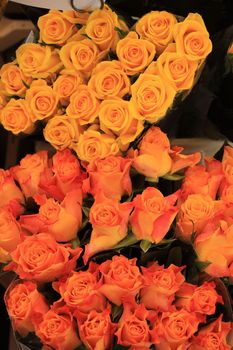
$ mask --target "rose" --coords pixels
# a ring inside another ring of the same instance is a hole
[[[146,39],[150,41],[155,44],[156,50],[159,54],[166,48],[169,43],[173,41],[173,30],[174,26],[177,22],[176,17],[172,14],[168,12],[164,11],[152,11],[143,16],[137,21],[136,26],[136,32],[139,34],[140,38]]]
[[[180,153],[184,150],[183,147],[177,146],[173,146],[171,150],[170,151],[170,155],[172,159],[172,166],[170,172],[172,174],[177,172],[184,168],[191,167],[195,165],[200,162],[201,158],[201,154],[200,152],[196,152],[191,154],[185,155]]]
[[[90,262],[88,270],[84,271],[73,271],[70,276],[66,279],[61,280],[53,283],[53,287],[61,296],[63,300],[70,309],[74,311],[78,311],[78,320],[84,320],[92,310],[100,312],[104,311],[106,307],[106,300],[104,296],[98,290],[102,283],[98,269],[98,265],[92,262]]]
[[[118,324],[118,329],[115,334],[117,337],[117,344],[125,346],[130,346],[130,350],[141,349],[149,349],[151,342],[150,332],[149,327],[147,322],[148,312],[143,304],[139,304],[139,305],[131,303],[124,303],[123,306],[124,307],[123,312]]]
[[[40,36],[39,41],[44,43],[49,44],[63,45],[77,30],[75,24],[70,21],[67,16],[64,16],[63,12],[56,10],[50,10],[46,15],[40,16],[37,24],[39,29]]]
[[[34,326],[32,322],[34,315],[38,314],[42,315],[47,312],[49,308],[45,299],[43,295],[38,292],[36,284],[35,284],[30,281],[22,281],[18,280],[13,282],[7,290],[5,294],[4,298],[8,313],[12,321],[14,330],[20,333],[21,336],[25,337],[30,332],[34,332]]]
[[[162,176],[166,174],[170,171],[172,164],[171,158],[169,154],[170,148],[170,143],[165,133],[164,133],[157,127],[152,126],[146,133],[143,137],[139,145],[139,153],[133,160],[133,165],[136,170],[144,175],[149,178],[153,179],[157,181],[158,177]]]
[[[132,191],[132,185],[129,173],[132,161],[126,158],[113,156],[109,156],[104,159],[97,159],[88,164],[87,171],[89,176],[88,179],[84,181],[83,186],[84,191],[91,193],[95,197],[99,191],[102,191],[106,198],[121,200],[122,195],[126,194],[130,195]]]
[[[113,256],[112,260],[108,260],[102,263],[99,267],[103,279],[103,283],[99,290],[108,299],[113,303],[120,306],[125,298],[132,296],[134,297],[138,294],[140,289],[142,286],[142,276],[139,269],[136,265],[136,258],[132,259],[129,259],[122,255],[118,256]]]
[[[64,245],[57,243],[51,235],[46,233],[41,233],[31,236],[26,236],[24,240],[20,243],[11,255],[13,261],[3,268],[7,271],[14,271],[22,279],[27,279],[38,282],[50,282],[69,274],[74,268],[77,260],[82,252],[81,248],[72,249],[68,244]]]
[[[233,184],[229,184],[225,181],[223,181],[220,188],[220,198],[229,205],[233,204]]]
[[[228,49],[227,54],[233,54],[233,44],[232,42]]]
[[[34,234],[41,232],[48,233],[52,235],[57,242],[66,242],[75,239],[80,228],[82,223],[82,213],[79,192],[73,191],[67,193],[64,199],[61,204],[52,198],[46,199],[46,197],[38,195],[34,197],[36,201],[40,206],[38,214],[24,215],[20,217],[20,221],[21,226],[29,231]]]
[[[68,105],[70,100],[70,96],[74,93],[80,84],[82,84],[83,80],[83,79],[79,73],[71,69],[63,69],[59,74],[58,78],[56,80],[53,84],[53,89],[57,96],[60,102],[64,105]]]
[[[142,267],[143,282],[143,286],[140,292],[140,296],[142,304],[148,309],[153,309],[159,311],[171,311],[173,308],[172,304],[175,298],[175,293],[181,288],[183,283],[184,283],[185,279],[181,272],[184,267],[178,267],[172,264],[167,268],[159,265],[155,262],[147,268]]]
[[[21,230],[20,226],[14,217],[13,214],[6,209],[2,208],[0,208],[0,243],[1,253],[0,262],[5,263],[5,262],[10,260],[10,254],[17,246],[20,243],[21,239]]]
[[[167,111],[171,106],[173,102],[176,93],[175,90],[169,82],[169,84],[157,74],[143,73],[145,74],[141,74],[131,88],[132,94],[132,101],[135,105],[140,115],[147,121],[151,123],[157,122],[160,119],[166,115]]]
[[[47,119],[55,114],[57,110],[58,101],[58,97],[50,86],[48,86],[45,80],[40,79],[33,82],[28,90],[27,89],[26,96],[26,100],[28,103],[30,107],[32,115],[32,121]]]
[[[121,63],[123,68],[127,75],[134,75],[142,72],[152,61],[154,57],[156,52],[154,44],[147,40],[143,39],[139,39],[137,33],[130,31],[126,37],[120,40],[117,44],[116,48],[116,52],[118,59]]]
[[[229,184],[233,184],[233,148],[229,146],[225,146],[224,148],[224,152],[222,160],[222,166],[224,174],[226,179]]]
[[[88,84],[95,92],[98,98],[104,100],[108,98],[114,97],[118,97],[122,98],[128,93],[130,89],[130,81],[128,77],[124,71],[123,71],[121,63],[116,60],[111,61],[105,61],[98,63],[92,72],[92,74]]]
[[[136,109],[133,103],[129,101],[125,101],[121,99],[109,99],[101,102],[99,113],[100,127],[106,134],[110,134],[114,133],[118,138],[120,146],[122,150],[131,142],[135,140],[138,135],[142,132],[143,128],[143,122],[138,114]]]
[[[23,158],[21,159],[20,164],[15,166],[10,169],[11,173],[16,181],[18,182],[26,198],[31,197],[38,193],[39,191],[40,179],[42,175],[48,167],[48,156],[47,151],[40,151],[34,154],[28,154]]]
[[[87,349],[93,350],[98,349],[102,350],[103,349],[109,349],[112,347],[114,331],[116,327],[111,321],[110,312],[107,308],[100,313],[95,310],[91,310],[86,319],[83,323],[79,322],[79,332],[80,338]]]
[[[132,209],[132,203],[119,203],[117,200],[105,198],[103,194],[99,193],[95,196],[95,201],[93,205],[90,210],[89,220],[92,225],[92,229],[90,241],[85,247],[85,253],[83,258],[85,263],[87,262],[89,258],[100,251],[111,249],[127,236],[129,214]]]
[[[175,44],[170,44],[166,50],[159,56],[157,62],[158,72],[162,78],[166,80],[176,91],[180,91],[190,89],[193,87],[194,83],[195,74],[197,70],[198,66],[197,61],[192,61],[187,59],[187,57],[176,52],[176,48]]]
[[[80,125],[84,125],[93,123],[97,117],[99,112],[99,106],[100,104],[98,100],[94,91],[93,89],[88,86],[84,85],[79,85],[76,90],[71,96],[70,99],[70,103],[67,108],[66,111],[67,115],[71,118],[77,119],[77,120]]]
[[[37,317],[34,322],[35,322],[35,332],[42,342],[42,343],[58,350],[73,350],[81,344],[80,339],[79,339],[75,328],[75,324],[71,313],[66,306],[62,306],[54,304],[50,310],[41,317]]]
[[[192,340],[190,348],[192,350],[226,350],[231,349],[230,343],[228,342],[227,337],[232,327],[230,322],[222,322],[222,315],[208,325],[201,328],[196,336],[193,337]]]
[[[89,12],[85,12],[72,10],[63,10],[63,15],[68,21],[72,23],[77,24],[83,25],[87,23],[86,22],[89,16]]]
[[[80,132],[80,128],[76,120],[70,118],[66,115],[57,115],[52,117],[46,125],[43,132],[45,140],[49,142],[53,147],[60,151],[64,150],[66,148],[73,148],[75,143],[79,138]]]
[[[119,148],[116,141],[114,137],[105,134],[101,134],[99,131],[88,129],[84,133],[80,135],[77,145],[74,149],[80,159],[84,161],[89,162],[98,158],[102,159],[107,157],[107,156],[119,154]]]
[[[27,43],[19,46],[19,47],[16,51],[16,58],[20,68],[25,75],[25,76],[35,78],[48,78],[51,74],[56,73],[62,68],[62,64],[59,57],[57,50],[53,50],[49,45],[44,46],[34,43]]]
[[[11,99],[5,106],[2,110],[0,116],[0,120],[2,124],[5,129],[10,131],[14,134],[17,135],[22,132],[26,134],[31,134],[35,129],[35,127],[32,118],[32,113],[29,106],[28,102],[23,99]]]
[[[16,184],[9,170],[6,170],[0,169],[0,194],[1,192],[0,201],[0,208],[5,207],[10,211],[17,217],[18,215],[22,214],[24,210],[23,206],[25,202],[25,200],[23,194],[20,189]]]
[[[11,63],[3,64],[0,70],[0,75],[1,81],[3,84],[4,89],[7,95],[16,95],[21,97],[25,94],[27,87],[27,85],[30,85],[32,81],[32,77],[26,77],[20,68],[13,62]]]
[[[135,197],[133,202],[134,206],[134,210],[131,215],[130,222],[132,226],[132,230],[138,240],[147,240],[154,243],[157,243],[161,241],[167,233],[179,209],[175,207],[175,203],[178,198],[178,192],[166,197],[157,189],[153,187],[147,187],[142,193],[142,194]]]
[[[1,117],[1,111],[5,105],[6,105],[8,101],[7,99],[7,95],[5,94],[5,90],[1,91],[0,89],[0,119]]]
[[[190,13],[185,19],[184,21],[179,23],[175,24],[174,28],[174,32],[173,32],[176,44],[177,54],[185,54],[188,59],[194,61],[198,60],[205,59],[212,50],[212,44],[209,38],[209,34],[205,26],[205,24],[202,18],[199,14],[195,13]]]

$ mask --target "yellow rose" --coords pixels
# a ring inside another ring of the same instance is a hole
[[[182,55],[186,55],[187,59],[195,61],[198,60],[205,59],[212,50],[212,43],[209,37],[209,34],[207,30],[204,22],[202,18],[199,14],[195,13],[190,13],[183,22],[177,23],[174,27],[174,36],[176,44],[177,53]]]
[[[93,71],[90,79],[88,85],[95,91],[98,98],[103,100],[108,98],[115,97],[122,97],[129,93],[130,87],[130,80],[126,74],[123,70],[120,62],[115,60],[111,61],[104,61],[99,63]]]
[[[100,108],[99,114],[100,124],[100,129],[104,131],[107,134],[114,134],[119,137],[118,139],[121,150],[122,149],[131,142],[140,134],[143,129],[143,122],[137,112],[135,108],[133,103],[129,101],[125,101],[121,99],[117,99],[113,100],[106,100],[101,103]]]
[[[70,96],[74,93],[79,85],[83,83],[83,80],[80,74],[74,70],[65,69],[60,72],[58,77],[56,80],[53,85],[53,89],[61,103],[61,104],[66,105],[68,104],[70,100]]]
[[[60,115],[62,116],[55,116],[51,119],[49,121],[44,129],[44,136],[45,140],[49,142],[52,146],[58,150],[62,150],[66,148],[72,148],[74,144],[79,138],[80,130],[76,120],[69,118],[65,115]]]
[[[177,53],[175,44],[170,44],[168,48],[160,55],[157,62],[158,71],[162,78],[168,81],[171,86],[177,91],[185,90],[187,89],[191,89],[194,83],[194,79],[196,71],[197,71],[198,65],[197,61],[190,61],[184,54],[182,55]]]
[[[34,78],[46,78],[52,75],[50,74],[56,73],[62,68],[62,64],[60,60],[59,55],[57,50],[53,49],[49,46],[43,46],[39,44],[33,43],[27,43],[20,46],[16,51],[16,58],[20,68],[26,76]]]
[[[136,31],[142,39],[146,39],[150,41],[155,44],[156,48],[156,52],[160,54],[166,47],[169,43],[173,41],[173,30],[174,26],[177,22],[177,21],[174,15],[168,12],[164,11],[152,11],[146,14],[141,18],[140,18],[136,24]]]
[[[23,99],[17,99],[19,100],[11,99],[5,106],[1,111],[0,120],[4,128],[9,131],[16,135],[20,133],[21,132],[28,134],[32,133],[34,131],[35,127],[31,117],[32,117],[31,111],[28,102]]]
[[[51,10],[45,15],[39,17],[38,24],[40,36],[39,39],[40,42],[44,42],[50,44],[63,45],[67,40],[70,37],[77,31],[77,28],[73,22],[69,21],[68,16],[64,16],[63,12],[56,10]]]
[[[154,57],[156,52],[155,45],[149,41],[144,39],[139,39],[136,32],[129,32],[125,38],[121,40],[117,43],[116,51],[118,58],[121,63],[123,68],[128,75],[132,75],[137,74],[141,72],[150,64]]]
[[[55,114],[57,110],[58,101],[58,97],[51,87],[47,85],[45,80],[40,79],[34,81],[31,85],[30,89],[27,90],[26,95],[26,100],[30,107],[32,115],[32,121],[47,119]]]
[[[152,123],[156,122],[160,119],[166,115],[167,111],[172,105],[176,93],[172,86],[165,81],[159,75],[153,74],[144,73],[139,76],[135,83],[131,86],[132,96],[132,101],[135,105],[138,111],[145,120]]]
[[[30,77],[26,77],[23,73],[22,71],[16,64],[12,63],[7,63],[2,66],[0,72],[0,77],[6,94],[11,95],[23,96],[26,92],[27,86],[31,84],[32,80]]]
[[[70,10],[64,10],[63,12],[63,16],[70,22],[75,24],[79,24],[82,25],[86,24],[88,18],[90,14],[88,13],[90,12],[85,12]]]
[[[89,162],[98,158],[103,159],[110,155],[115,155],[119,154],[119,148],[117,143],[114,137],[105,134],[101,134],[99,131],[88,129],[84,133],[80,135],[77,146],[74,149],[80,159],[84,161]]]

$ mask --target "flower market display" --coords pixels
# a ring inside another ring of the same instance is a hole
[[[106,4],[102,8],[89,12],[51,10],[38,20],[39,35],[36,42],[23,44],[17,49],[15,61],[3,65],[0,71],[0,120],[3,127],[14,134],[32,134],[42,125],[44,138],[54,149],[53,153],[43,150],[27,155],[9,169],[0,169],[0,260],[4,272],[9,271],[15,275],[5,294],[5,304],[18,340],[32,350],[106,350],[117,349],[144,350],[148,349],[169,350],[230,350],[233,346],[233,317],[230,287],[233,281],[233,147],[226,145],[221,156],[205,157],[199,152],[191,153],[179,146],[174,146],[158,123],[169,115],[176,104],[184,99],[198,80],[212,45],[202,17],[195,12],[183,19],[165,11],[153,11],[144,15],[131,27]]]

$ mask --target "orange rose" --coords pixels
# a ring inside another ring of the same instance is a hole
[[[171,171],[172,162],[171,158],[169,154],[170,150],[170,143],[165,133],[164,133],[157,127],[153,126],[147,131],[139,145],[139,154],[134,158],[133,163],[134,168],[140,173],[141,173],[147,177],[157,181],[158,177],[163,176]]]
[[[16,52],[16,58],[20,68],[25,75],[25,76],[35,78],[47,78],[53,74],[58,72],[62,68],[62,64],[59,57],[57,50],[53,50],[49,45],[44,46],[34,43],[28,43],[20,45]]]
[[[106,299],[98,290],[102,283],[99,276],[98,265],[92,262],[90,262],[88,270],[84,271],[72,272],[70,276],[66,279],[58,281],[53,283],[53,287],[61,296],[63,300],[70,309],[78,312],[78,319],[81,320],[85,319],[92,310],[102,312],[106,307]]]
[[[40,179],[42,175],[48,167],[48,156],[47,151],[40,151],[34,154],[28,154],[20,161],[20,165],[15,166],[11,168],[11,172],[15,180],[19,183],[26,198],[31,197],[38,193],[39,189]]]
[[[6,130],[10,131],[14,134],[17,135],[22,132],[26,134],[30,134],[35,130],[35,126],[33,122],[32,113],[29,103],[26,100],[22,99],[14,100],[16,99],[11,99],[5,106],[2,110],[0,116],[0,120],[3,126]]]
[[[140,292],[141,301],[147,309],[153,309],[159,311],[171,311],[173,308],[172,304],[175,298],[175,294],[181,287],[185,280],[185,279],[181,272],[185,267],[178,267],[172,264],[168,268],[164,268],[164,266],[160,266],[157,262],[155,262],[147,268],[142,267],[143,283],[143,287]]]
[[[177,213],[179,209],[175,206],[176,200],[177,202],[179,191],[169,196],[165,197],[163,195],[159,190],[153,187],[147,187],[142,193],[142,194],[135,197],[133,202],[134,206],[134,210],[131,216],[130,221],[132,228],[133,233],[134,233],[138,240],[147,240],[153,243],[158,243],[162,240],[169,230],[172,223],[175,218]]]
[[[91,193],[95,197],[98,193],[100,191],[108,198],[120,200],[123,195],[126,194],[130,195],[132,191],[132,185],[129,173],[132,161],[126,158],[113,156],[109,156],[104,159],[99,159],[95,160],[88,165],[87,170],[89,177],[84,183],[84,191]]]
[[[176,93],[175,89],[157,74],[151,74],[145,73],[141,74],[131,88],[132,94],[132,100],[141,116],[147,121],[151,123],[156,122],[166,115],[167,111],[172,106]]]
[[[1,111],[6,104],[7,104],[8,100],[7,96],[5,92],[6,91],[1,91],[0,89],[0,119],[1,117]]]
[[[35,315],[42,315],[47,312],[49,308],[47,304],[43,295],[38,292],[36,284],[29,281],[22,281],[18,280],[13,282],[7,290],[4,297],[8,313],[12,321],[14,330],[20,333],[21,336],[25,337],[30,332],[34,332],[34,326],[32,320]]]
[[[53,147],[60,151],[64,150],[66,148],[72,148],[79,138],[80,133],[80,129],[78,124],[77,121],[65,115],[57,115],[50,119],[45,128],[44,129],[44,136],[45,140],[49,142]]]
[[[93,130],[88,128],[84,133],[80,135],[77,146],[74,149],[80,159],[84,161],[89,162],[98,158],[102,159],[107,157],[107,156],[119,154],[119,148],[116,141],[114,137],[104,134],[102,134],[98,131]]]
[[[225,202],[230,205],[233,204],[233,184],[228,184],[228,183],[224,181],[221,186],[220,191],[220,198]]]
[[[84,125],[93,123],[97,117],[99,112],[99,106],[100,104],[93,89],[86,85],[79,85],[76,90],[71,96],[70,99],[70,103],[67,108],[66,111],[67,115],[71,118],[77,119],[77,120],[80,125]]]
[[[155,44],[156,50],[159,54],[166,48],[169,43],[173,41],[173,30],[174,26],[177,22],[176,17],[172,14],[168,12],[164,11],[152,11],[139,19],[136,24],[136,32],[139,34],[140,38],[146,39],[150,41]]]
[[[195,13],[190,13],[183,22],[177,23],[174,27],[174,32],[173,32],[176,44],[177,53],[182,55],[186,55],[187,58],[192,61],[197,61],[203,59],[205,59],[212,50],[212,44],[207,30],[204,22],[202,18],[199,14]]]
[[[78,30],[73,22],[68,20],[67,16],[64,16],[63,12],[56,10],[50,10],[46,15],[40,16],[37,24],[39,29],[40,36],[39,41],[48,44],[62,45]]]
[[[122,255],[120,256],[113,256],[112,260],[108,260],[102,263],[99,267],[101,273],[103,278],[103,284],[100,288],[100,292],[105,295],[108,300],[113,303],[119,306],[126,298],[131,296],[135,297],[139,292],[139,291],[142,286],[142,276],[139,269],[136,265],[136,258],[132,259],[129,259]]]
[[[62,11],[63,15],[68,21],[72,23],[77,24],[83,25],[86,24],[88,18],[90,14],[88,13],[90,12],[86,12],[71,10],[66,10]]]
[[[14,271],[22,279],[28,279],[33,281],[45,283],[53,281],[67,275],[75,268],[77,260],[82,252],[81,248],[72,249],[68,244],[58,244],[50,234],[44,233],[40,233],[32,236],[26,236],[24,240],[20,243],[11,255],[13,261],[3,268],[6,271]]]
[[[31,84],[31,88],[27,90],[26,95],[26,100],[30,107],[32,115],[32,121],[47,119],[55,114],[57,110],[58,101],[58,97],[51,87],[47,85],[45,80],[40,79],[35,81]]]
[[[74,322],[73,317],[71,313],[66,306],[62,306],[54,304],[50,310],[42,316],[35,319],[35,334],[39,337],[43,344],[53,348],[57,350],[72,350],[78,347],[82,343],[78,337]]]
[[[107,308],[102,312],[98,312],[95,310],[91,310],[84,322],[79,324],[79,332],[80,338],[86,348],[91,350],[100,349],[111,349],[113,342],[113,337],[116,326],[111,321],[110,312]]]
[[[129,101],[125,101],[121,99],[112,99],[102,101],[99,112],[100,128],[102,130],[107,134],[111,134],[114,133],[118,138],[120,148],[123,150],[127,147],[129,143],[135,140],[138,135],[142,132],[143,128],[143,122],[137,112],[133,103]]]
[[[25,202],[24,196],[20,189],[16,184],[13,177],[10,172],[11,171],[7,170],[0,169],[0,194],[1,192],[0,201],[0,208],[5,207],[10,211],[17,217],[19,215],[23,213],[24,209],[23,207]]]
[[[80,84],[82,84],[83,80],[80,74],[80,73],[70,69],[63,69],[56,80],[53,85],[53,89],[61,103],[66,106],[67,105],[68,105],[70,100],[70,96],[74,93]]]
[[[136,32],[129,32],[126,37],[120,40],[117,44],[116,51],[118,59],[121,63],[123,68],[128,75],[134,75],[143,72],[146,67],[151,63],[154,57],[156,52],[154,44],[147,40],[143,39],[139,39]]]
[[[27,89],[27,85],[30,85],[32,81],[31,77],[26,77],[18,66],[12,62],[13,63],[8,63],[3,65],[0,70],[0,77],[3,84],[4,89],[7,95],[16,95],[22,97],[25,93]]]
[[[122,98],[129,92],[130,88],[130,81],[128,77],[124,71],[123,71],[121,63],[118,61],[115,60],[111,61],[105,61],[101,62],[95,67],[93,71],[90,79],[88,85],[95,91],[98,98],[104,100],[108,98],[114,97],[118,97]]]
[[[1,247],[0,262],[4,263],[10,260],[10,254],[17,246],[20,243],[21,239],[21,230],[20,226],[16,220],[12,213],[10,213],[7,209],[1,208],[0,209],[0,249]]]
[[[229,54],[233,54],[233,43],[232,43],[229,48],[227,52]]]
[[[99,194],[95,197],[95,201],[93,205],[90,210],[89,220],[92,225],[92,231],[90,241],[85,247],[85,253],[83,258],[85,263],[87,262],[90,257],[99,252],[113,248],[116,245],[123,239],[127,236],[129,215],[132,208],[132,203],[124,202],[126,203],[120,203],[116,200],[110,199],[105,198],[104,195]]]
[[[229,146],[225,146],[224,148],[224,152],[223,156],[222,163],[223,170],[225,177],[229,184],[233,184],[233,148]]]
[[[191,167],[195,165],[200,162],[201,158],[201,154],[200,152],[196,152],[191,154],[186,155],[180,153],[184,150],[183,147],[177,146],[173,146],[171,150],[170,151],[170,155],[172,159],[172,166],[170,172],[172,174],[177,172],[184,168]]]

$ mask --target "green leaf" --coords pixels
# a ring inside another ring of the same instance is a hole
[[[84,214],[88,219],[89,216],[90,208],[84,206],[83,205],[82,210]]]
[[[71,241],[72,247],[74,249],[80,246],[80,241],[78,237],[77,238]]]
[[[184,175],[176,174],[166,174],[168,175],[164,175],[162,178],[167,180],[174,181],[178,181],[184,179],[185,176]]]
[[[159,179],[157,178],[152,178],[146,177],[145,180],[149,182],[156,183],[158,183]]]
[[[113,304],[111,310],[111,316],[112,322],[118,322],[123,312],[123,305],[118,306],[118,305]]]
[[[211,263],[212,262],[206,261],[196,261],[195,264],[200,271],[202,271],[206,269]]]
[[[132,234],[128,234],[126,238],[119,242],[118,245],[117,245],[112,249],[116,250],[114,249],[120,249],[134,244],[138,242],[138,241],[135,235],[131,233]]]
[[[145,253],[149,250],[152,244],[150,241],[146,240],[142,240],[140,243],[140,247],[143,251]]]
[[[173,238],[169,239],[164,239],[160,241],[160,242],[156,244],[156,246],[163,245],[169,245],[177,240],[176,238]]]
[[[29,86],[23,79],[22,81],[25,87],[29,89],[30,88],[30,84]]]
[[[87,350],[87,349],[84,344],[82,344],[78,347],[74,349],[76,350]]]
[[[85,33],[80,34],[87,38],[91,40],[93,40]]]
[[[113,28],[115,29],[115,32],[116,30],[118,34],[120,39],[122,39],[129,33],[123,30],[118,27]]]

